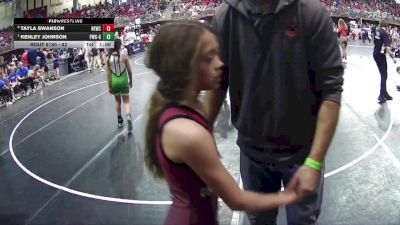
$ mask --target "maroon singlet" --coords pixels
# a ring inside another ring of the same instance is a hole
[[[212,127],[209,123],[203,116],[193,109],[182,105],[169,105],[162,113],[158,122],[157,145],[157,156],[163,171],[164,176],[168,184],[173,202],[169,210],[165,223],[167,225],[214,225],[218,224],[217,219],[217,195],[210,190],[207,186],[191,168],[185,164],[178,164],[173,162],[166,157],[161,142],[161,137],[163,126],[170,120],[178,118],[186,118],[194,121],[200,124],[212,134]]]

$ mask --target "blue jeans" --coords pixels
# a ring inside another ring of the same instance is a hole
[[[244,189],[259,192],[278,192],[281,188],[281,182],[282,180],[285,187],[290,181],[290,180],[300,166],[300,164],[294,165],[281,165],[262,162],[256,160],[243,153],[244,147],[241,145],[240,162],[240,170],[243,183]],[[286,206],[287,222],[288,225],[317,225],[317,220],[319,215],[322,202],[323,187],[324,179],[322,174],[319,187],[302,201],[291,205]],[[279,209],[275,209],[259,213],[246,213],[252,225],[276,225],[276,220]]]

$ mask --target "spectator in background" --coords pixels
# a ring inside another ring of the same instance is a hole
[[[121,42],[123,46],[127,49],[128,55],[129,57],[131,54],[131,50],[129,48],[129,37],[127,29],[125,29],[122,34],[121,38]]]
[[[1,70],[6,73],[8,68],[8,67],[5,61],[3,56],[0,56],[0,70]]]
[[[369,41],[370,44],[371,42],[371,40],[368,34],[368,31],[366,27],[363,27],[362,30],[362,40],[364,44],[366,39],[367,40]]]
[[[338,32],[340,36],[339,41],[341,49],[341,55],[342,61],[343,63],[347,63],[347,46],[348,42],[349,30],[344,20],[343,19],[339,19],[338,24]]]
[[[128,54],[128,50],[124,47],[126,46],[121,45],[121,54],[129,55]]]
[[[16,64],[18,63],[18,60],[16,55],[14,54],[12,54],[12,60],[11,61]]]
[[[27,56],[28,60],[29,68],[33,68],[37,63],[37,50],[33,48],[29,48],[31,49],[28,49]]]
[[[1,69],[0,71],[0,96],[2,96],[5,100],[7,105],[8,104],[13,104],[14,102],[12,95],[11,88],[7,85],[8,81],[7,76]]]
[[[60,76],[59,61],[59,57],[58,53],[54,53],[53,56],[53,68],[56,72],[56,79],[59,80],[60,80]]]
[[[106,58],[106,52],[104,48],[100,48],[99,50],[99,54],[100,60],[102,67],[104,67],[107,59]]]
[[[34,80],[36,79],[37,80],[41,83],[44,88],[46,86],[44,80],[43,75],[44,71],[40,70],[40,65],[35,65],[33,68],[33,70],[30,70],[28,73],[28,77],[29,77]],[[36,91],[37,90],[33,89],[33,93],[36,93]]]
[[[29,70],[28,67],[24,66],[25,65],[21,62],[19,62],[17,71],[16,71],[18,83],[19,81],[21,85],[21,88],[25,91],[24,95],[28,95],[28,85],[30,86],[32,90],[34,89],[34,85],[33,78],[29,76],[28,75]]]
[[[48,72],[49,70],[47,64],[47,55],[46,57],[47,51],[46,53],[45,49],[38,49],[37,54],[38,57],[40,57],[38,62],[36,63],[40,65],[40,68],[43,72],[44,70],[43,77],[46,82],[47,80],[48,82]]]
[[[371,36],[372,40],[374,40],[376,35],[376,28],[375,24],[372,24],[370,28],[371,30]]]
[[[17,100],[15,96],[15,93],[18,92],[20,85],[19,87],[19,83],[17,79],[16,68],[15,66],[11,67],[10,68],[8,74],[8,79],[9,85],[11,92],[13,100],[13,101]]]
[[[102,66],[100,58],[100,54],[99,49],[93,48],[91,48],[90,53],[90,57],[91,65],[89,67],[89,72],[92,72],[96,67],[100,68],[100,72],[104,72],[103,66]]]
[[[8,67],[8,71],[13,71],[14,73],[17,68],[15,63],[13,62],[11,62]]]
[[[29,66],[28,57],[28,49],[25,49],[23,55],[22,53],[21,61],[22,61],[24,66],[28,67]]]
[[[91,61],[90,63],[91,57],[91,49],[87,47],[85,47],[84,49],[83,47],[83,52],[85,63],[86,61],[86,66],[89,71],[91,70],[90,65],[91,67]]]
[[[127,36],[128,42],[127,40],[128,48],[128,54],[130,51],[130,56],[135,55],[134,52],[134,44],[136,37],[136,35],[134,31],[133,32],[131,28],[130,29],[129,27]]]
[[[391,41],[392,39],[391,45],[393,49],[397,49],[399,46],[400,37],[398,32],[398,28],[396,27],[394,27],[391,34]]]

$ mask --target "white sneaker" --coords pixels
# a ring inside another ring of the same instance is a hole
[[[132,119],[131,115],[129,114],[128,113],[127,117],[128,131],[131,132],[133,128]]]

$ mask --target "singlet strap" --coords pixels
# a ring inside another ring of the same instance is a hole
[[[161,114],[158,123],[157,135],[160,139],[161,137],[163,128],[165,124],[174,119],[183,118],[191,120],[199,124],[205,128],[205,129],[211,133],[212,133],[212,127],[209,123],[207,119],[205,117],[195,110],[189,107],[184,105],[180,105],[175,103],[171,103],[166,106]],[[162,145],[160,141],[159,145],[161,153],[164,159],[168,161],[170,163],[177,166],[182,166],[187,167],[187,165],[183,163],[176,163],[170,160],[166,155]]]
[[[212,132],[212,130],[208,121],[205,117],[195,110],[187,106],[174,103],[167,105],[160,117],[158,125],[158,130],[161,131],[165,124],[170,121],[174,119],[181,118],[189,119],[194,121],[202,126],[209,131]]]

